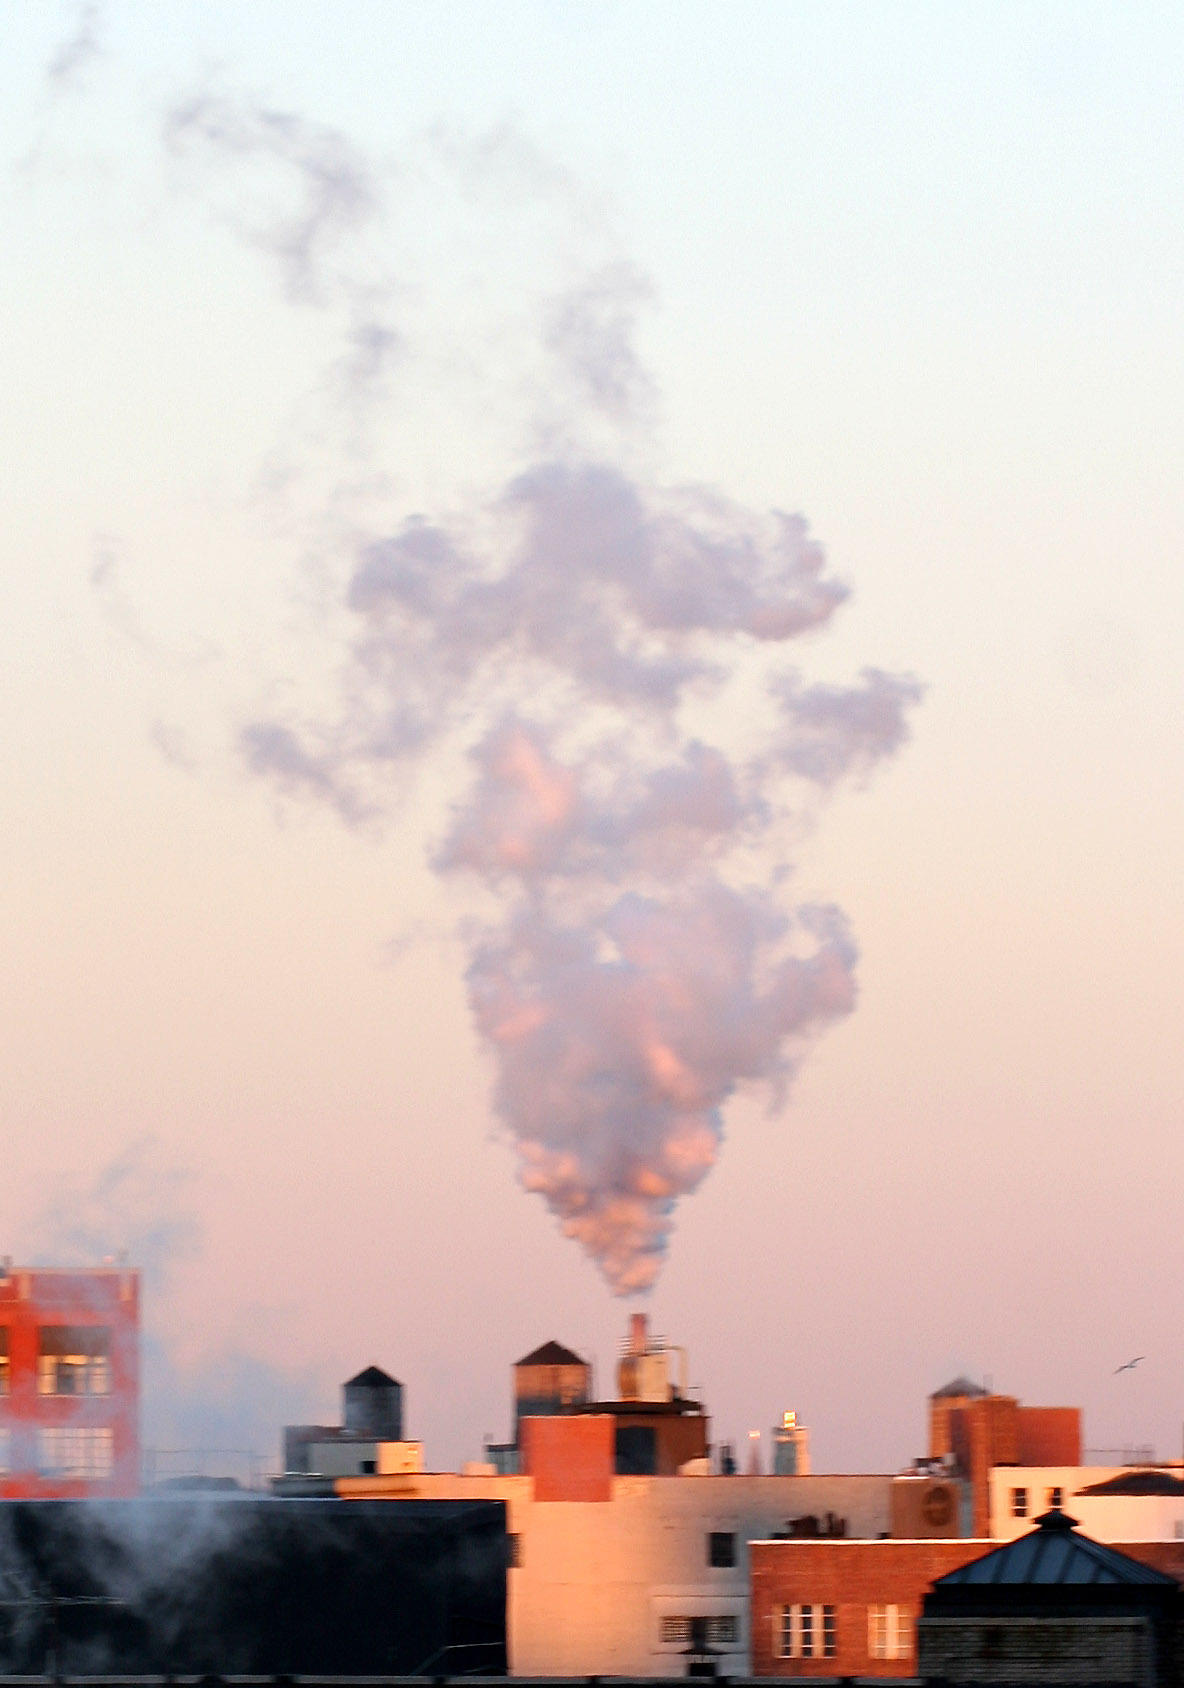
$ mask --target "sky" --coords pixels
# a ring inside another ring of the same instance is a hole
[[[9,1141],[0,1235],[26,1259],[128,1253],[146,1267],[150,1442],[273,1450],[286,1419],[333,1419],[341,1380],[376,1362],[405,1382],[407,1428],[446,1469],[508,1431],[512,1361],[551,1336],[593,1358],[604,1393],[633,1307],[688,1353],[719,1440],[800,1413],[819,1470],[894,1469],[924,1450],[924,1396],[962,1371],[1032,1404],[1081,1404],[1087,1448],[1181,1454],[1184,1389],[1172,1287],[1180,1271],[1184,801],[1181,542],[1181,26],[1174,7],[1099,5],[412,3],[272,4],[32,5],[0,7],[0,373],[2,825],[0,1092]]]

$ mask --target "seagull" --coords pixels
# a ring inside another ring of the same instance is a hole
[[[1113,1375],[1117,1375],[1122,1372],[1134,1369],[1146,1356],[1138,1356],[1128,1361],[1116,1368]]]

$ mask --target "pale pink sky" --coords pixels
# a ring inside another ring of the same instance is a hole
[[[766,834],[750,867],[790,903],[837,902],[859,945],[857,1009],[810,1044],[784,1106],[738,1096],[715,1169],[679,1206],[668,1260],[648,1303],[655,1326],[686,1346],[720,1435],[738,1438],[794,1405],[812,1428],[819,1467],[893,1467],[922,1449],[924,1394],[962,1370],[1033,1402],[1083,1404],[1089,1445],[1179,1454],[1184,1390],[1174,1339],[1184,1091],[1177,1030],[1184,945],[1179,416],[1178,23],[1153,8],[1005,7],[955,19],[937,7],[710,7],[344,5],[330,35],[318,7],[169,4],[99,8],[93,45],[54,80],[44,70],[82,13],[28,8],[3,73],[5,335],[0,440],[6,523],[0,698],[4,721],[1,1090],[10,1137],[0,1229],[14,1252],[158,1240],[164,1265],[147,1317],[193,1405],[159,1429],[265,1439],[285,1415],[330,1415],[340,1379],[375,1360],[407,1383],[410,1428],[443,1465],[507,1430],[510,1364],[550,1335],[594,1356],[606,1382],[628,1312],[516,1176],[491,1104],[494,1069],[471,1024],[460,923],[492,905],[428,866],[467,778],[455,746],[427,756],[385,821],[354,826],[249,774],[234,745],[246,720],[333,711],[349,632],[339,599],[351,536],[422,513],[472,512],[527,461],[578,444],[648,485],[702,484],[756,509],[802,511],[853,595],[829,627],[790,654],[809,677],[846,685],[868,664],[922,678],[910,744],[798,829]],[[331,227],[307,274],[276,242],[305,208],[301,159],[167,146],[165,114],[202,93],[229,123],[280,110],[383,187],[382,210],[356,229]],[[548,299],[608,274],[636,317],[630,341],[648,377],[623,431],[552,387],[539,350]],[[370,391],[348,381],[351,325],[379,302],[402,339],[394,370]],[[750,730],[754,705],[744,674],[706,723],[731,744]]]

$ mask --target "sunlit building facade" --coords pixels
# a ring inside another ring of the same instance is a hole
[[[125,1266],[78,1269],[15,1268],[6,1260],[0,1264],[0,1498],[79,1498],[135,1495],[139,1486],[139,1275]]]

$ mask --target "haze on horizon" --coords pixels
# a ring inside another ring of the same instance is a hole
[[[409,1429],[444,1466],[506,1429],[511,1362],[551,1335],[611,1367],[626,1311],[538,1202],[523,1195],[494,1108],[499,1082],[465,996],[512,874],[545,871],[550,911],[598,908],[591,958],[655,935],[601,895],[718,870],[719,851],[685,857],[650,820],[673,775],[696,782],[679,824],[723,835],[696,744],[722,744],[740,814],[726,886],[768,884],[780,909],[841,908],[858,1004],[834,995],[782,1098],[670,1076],[671,1092],[724,1112],[711,1174],[647,1238],[668,1249],[647,1310],[683,1344],[722,1439],[798,1408],[820,1468],[896,1466],[922,1448],[924,1394],[963,1371],[1034,1403],[1082,1403],[1089,1447],[1178,1449],[1182,1383],[1171,1338],[1183,1087],[1174,1026],[1183,937],[1179,413],[1179,23],[1158,7],[831,8],[344,4],[329,35],[316,8],[165,2],[148,15],[119,4],[16,12],[4,84],[6,602],[0,661],[7,728],[4,1098],[11,1148],[3,1233],[13,1252],[129,1245],[153,1270],[148,1309],[175,1407],[166,1433],[228,1437],[334,1411],[338,1382],[373,1359],[407,1384]],[[355,618],[396,535],[433,532],[481,559],[514,488],[544,509],[539,465],[612,461],[611,500],[754,545],[763,511],[801,512],[830,580],[851,591],[840,613],[793,625],[794,731],[828,699],[816,787],[912,740],[873,780],[758,812],[776,757],[760,736],[766,667],[729,654],[752,604],[711,605],[712,664],[640,739],[622,690],[660,691],[656,632],[690,625],[653,589],[636,603],[633,678],[591,663],[592,595],[557,680],[563,600],[553,599],[532,731],[495,640],[461,713],[488,733],[423,733],[413,758],[376,754],[367,691],[384,661],[405,678],[414,645],[359,644]],[[846,736],[868,669],[888,686],[872,739]],[[509,908],[516,964],[551,953]],[[784,1024],[740,1075],[776,1078]],[[468,818],[457,806],[471,754],[485,775]],[[605,787],[622,742],[640,784]]]

